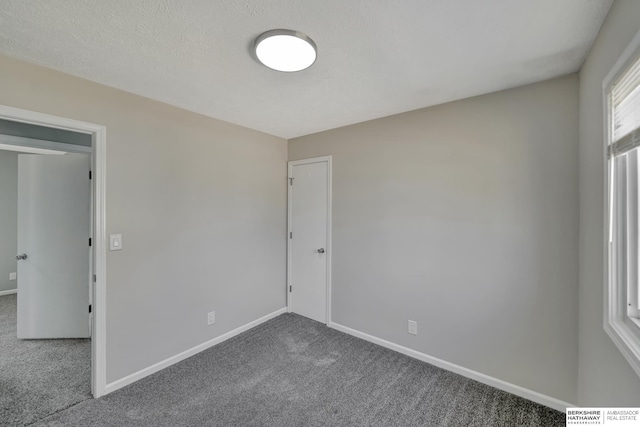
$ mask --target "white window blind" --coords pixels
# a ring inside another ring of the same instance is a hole
[[[621,77],[616,80],[611,87],[609,103],[610,101],[612,116],[611,136],[609,150],[610,155],[614,156],[618,156],[640,146],[640,61],[636,60],[626,69],[621,73]]]
[[[604,98],[607,117],[606,146],[608,150],[608,176],[607,183],[609,235],[606,243],[608,255],[605,303],[604,329],[636,372],[640,376],[640,30],[613,67],[603,82],[606,93]]]

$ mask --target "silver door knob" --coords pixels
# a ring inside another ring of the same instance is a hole
[[[27,259],[27,254],[23,254],[25,253],[18,255],[16,256],[16,260],[23,260]]]
[[[324,253],[325,253],[325,249],[323,248],[321,248],[316,251],[321,254]]]

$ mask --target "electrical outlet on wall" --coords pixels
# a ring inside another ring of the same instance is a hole
[[[207,322],[208,325],[211,325],[215,323],[215,311],[213,311],[208,313]]]
[[[17,278],[17,273],[15,272],[11,272],[9,275],[9,280],[16,280]]]
[[[413,335],[417,335],[418,333],[418,328],[417,323],[416,321],[408,320],[408,333]]]

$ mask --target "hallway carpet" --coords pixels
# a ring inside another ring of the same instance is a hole
[[[91,397],[90,386],[90,372],[91,352],[90,339],[34,340],[17,340],[16,335],[16,294],[0,296],[0,426],[23,426],[76,404]]]
[[[319,323],[294,314],[283,314],[261,325],[179,363],[99,399],[85,401],[38,422],[37,426],[105,426],[226,426],[272,426],[276,427],[301,426],[549,426],[564,425],[564,414],[329,328]]]

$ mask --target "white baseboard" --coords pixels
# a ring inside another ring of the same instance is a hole
[[[264,316],[217,337],[198,345],[194,347],[134,373],[106,385],[104,394],[110,393],[132,383],[152,374],[192,356],[209,348],[227,340],[241,333],[257,326],[287,311],[286,307]]]
[[[333,322],[329,326],[345,333],[379,345],[406,355],[452,372],[524,398],[559,411],[566,412],[567,407],[575,407],[576,405],[565,402],[522,387],[504,381],[472,370],[414,350],[385,340],[350,328]]]
[[[17,293],[17,289],[12,289],[10,290],[0,291],[0,296],[8,295],[12,294],[16,294]]]

